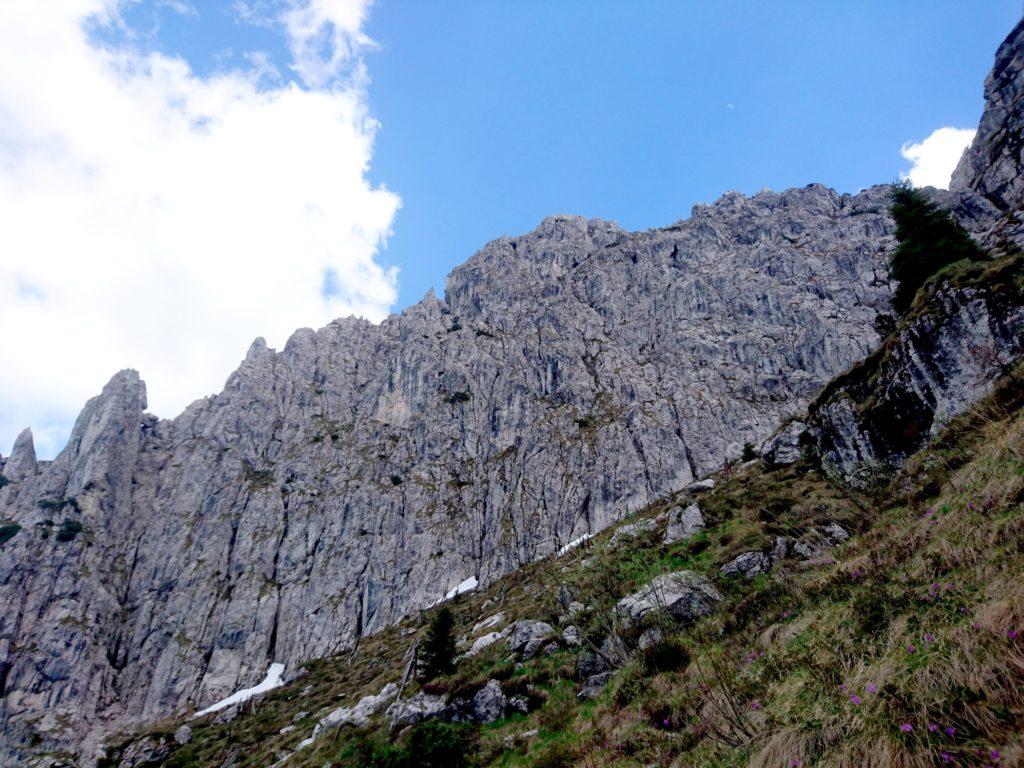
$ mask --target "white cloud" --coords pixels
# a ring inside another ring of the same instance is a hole
[[[192,400],[218,390],[256,335],[279,347],[296,327],[321,325],[352,312],[379,321],[396,299],[396,273],[375,261],[400,202],[397,196],[366,181],[376,125],[367,115],[359,55],[369,42],[360,29],[367,11],[364,0],[290,2],[282,19],[307,89],[293,83],[264,88],[267,62],[255,56],[252,69],[198,78],[184,60],[95,45],[82,30],[83,19],[118,21],[119,0],[5,0],[0,7],[0,448],[6,455],[19,428],[32,423],[41,455],[58,450],[79,408],[119,368],[136,367],[148,384],[150,410],[171,417]],[[317,64],[312,39],[319,39],[324,58]],[[334,291],[322,294],[326,274],[332,276]]]
[[[901,148],[901,155],[912,164],[909,171],[901,172],[900,177],[908,180],[916,187],[930,186],[942,189],[948,189],[951,176],[964,151],[974,138],[976,129],[943,127],[936,130],[921,142],[904,144]]]
[[[301,2],[291,2],[283,17],[289,36],[294,68],[308,85],[320,86],[342,73],[357,52],[373,43],[361,30],[366,19],[367,5],[349,0],[305,0]]]

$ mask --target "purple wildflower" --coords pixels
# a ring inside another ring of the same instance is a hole
[[[935,635],[929,633],[924,636],[924,642],[927,644],[933,643],[935,639]]]
[[[938,727],[937,725],[933,723],[928,723],[928,731],[933,733],[938,731]]]
[[[915,653],[917,649],[916,648],[913,644],[909,644],[907,647],[907,652],[913,654],[911,653]]]
[[[850,694],[850,701],[855,705],[859,706],[862,702],[861,698],[856,694]]]
[[[800,759],[796,758],[792,758],[790,761],[789,765],[793,768],[797,768],[802,764]]]
[[[913,731],[913,726],[909,723],[904,723],[900,725],[900,730],[903,732],[908,733]]]
[[[1008,638],[1012,640],[1017,638],[1018,634],[1017,630],[1016,630],[1010,629],[1007,634]]]
[[[877,687],[874,683],[869,683],[866,687],[866,693],[873,694],[877,692]]]
[[[980,624],[976,622],[972,624],[972,628],[977,631],[980,631],[982,628]]]
[[[757,711],[761,710],[762,706],[760,702],[758,700],[754,700],[751,704],[751,708],[755,711]]]
[[[945,734],[950,737],[952,737],[956,734],[956,730],[954,727],[948,726],[944,729]]]

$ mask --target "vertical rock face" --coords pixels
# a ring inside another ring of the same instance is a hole
[[[903,462],[950,421],[988,393],[999,376],[1024,358],[1024,259],[1017,257],[991,265],[976,265],[973,276],[940,287],[916,316],[909,319],[875,354],[843,376],[835,380],[812,407],[812,427],[823,463],[854,484],[864,485]]]
[[[16,749],[41,733],[47,745],[74,741],[85,729],[101,730],[207,704],[259,680],[271,661],[295,665],[349,646],[356,637],[425,607],[471,576],[485,583],[680,487],[770,434],[782,414],[802,409],[822,384],[877,344],[872,321],[890,297],[886,266],[891,230],[885,187],[850,196],[813,186],[748,198],[732,193],[672,227],[633,234],[606,222],[554,216],[526,236],[496,240],[451,274],[444,301],[432,296],[377,326],[350,318],[317,331],[299,330],[279,353],[257,340],[220,395],[194,403],[177,419],[163,422],[145,413],[145,389],[134,372],[121,372],[82,412],[68,446],[55,461],[0,489],[0,516],[17,521],[23,530],[0,549],[0,602],[15,608],[0,615],[5,682],[2,703],[5,734]]]
[[[259,681],[272,661],[292,669],[306,659],[331,654],[474,578],[484,584],[685,485],[771,435],[781,418],[802,411],[822,385],[878,344],[872,324],[891,296],[886,263],[892,244],[888,189],[878,186],[851,197],[814,185],[781,193],[729,194],[667,228],[631,234],[610,223],[565,216],[549,218],[527,236],[495,240],[450,275],[444,300],[432,296],[377,325],[351,318],[296,332],[279,353],[257,339],[221,394],[197,402],[172,421],[146,415],[145,387],[133,371],[120,372],[84,409],[62,454],[28,472],[27,449],[5,462],[0,517],[21,527],[0,549],[0,762],[13,763],[33,751],[79,747],[97,734],[210,703]],[[972,339],[988,327],[993,341],[1007,340],[1019,321],[999,310],[997,298],[966,292],[950,298],[949,338]],[[974,182],[968,165],[957,205],[969,207]]]
[[[985,82],[985,108],[974,140],[961,159],[951,179],[950,192],[958,200],[955,210],[962,223],[974,232],[983,245],[1000,253],[1024,246],[1024,212],[1021,205],[1024,200],[1024,145],[1020,129],[1024,122],[1024,22],[1017,25],[997,51],[994,67]]]

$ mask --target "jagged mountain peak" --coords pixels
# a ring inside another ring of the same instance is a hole
[[[671,226],[631,233],[610,222],[573,216],[548,217],[531,234],[495,239],[449,275],[443,301],[432,294],[379,324],[349,317],[295,333],[278,353],[257,338],[222,392],[191,404],[178,418],[159,421],[146,414],[146,388],[135,371],[121,371],[82,411],[67,447],[55,461],[22,473],[29,448],[5,461],[0,508],[8,533],[0,551],[0,601],[19,610],[0,613],[0,663],[5,757],[80,746],[112,731],[198,709],[262,680],[270,663],[284,664],[286,677],[308,660],[337,653],[468,583],[481,587],[682,489],[773,434],[783,418],[802,412],[826,382],[877,347],[876,316],[889,310],[889,256],[893,246],[888,187],[878,186],[850,195],[813,185],[749,197],[732,192]],[[963,163],[959,175],[981,174],[946,197],[979,237],[1013,239],[1021,199],[1001,207],[974,192],[989,183],[1008,195],[1021,177],[1019,156],[1011,154],[995,165]],[[1015,52],[988,93],[989,105],[972,153],[985,155],[988,135],[1019,138],[1023,121],[1007,105],[1022,76]],[[967,322],[955,324],[958,339],[970,348]]]

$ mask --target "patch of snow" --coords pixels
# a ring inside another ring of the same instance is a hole
[[[285,667],[283,663],[271,663],[266,676],[260,683],[253,687],[241,690],[221,700],[194,714],[192,718],[197,718],[226,708],[233,705],[242,703],[259,694],[267,692],[283,685],[283,675]]]
[[[595,534],[586,534],[569,542],[558,550],[555,556],[560,557],[594,537]]]
[[[478,586],[478,579],[474,576],[470,576],[455,587],[447,592],[444,597],[437,600],[433,605],[437,605],[443,602],[450,600],[459,595],[476,589]]]

